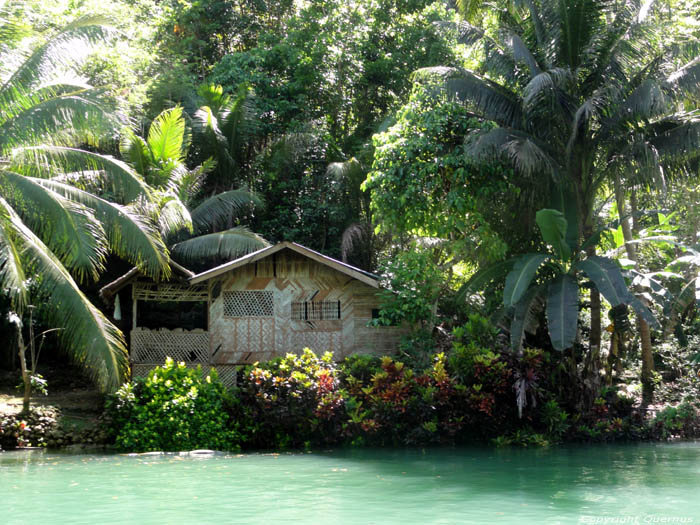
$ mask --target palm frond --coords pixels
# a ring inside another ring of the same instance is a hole
[[[354,223],[349,226],[343,231],[341,239],[341,255],[343,262],[348,262],[351,255],[358,253],[362,254],[365,270],[369,266],[372,258],[371,248],[373,231],[370,223]]]
[[[491,77],[504,79],[504,85],[512,89],[516,90],[519,85],[526,83],[530,76],[529,70],[523,68],[517,63],[508,46],[503,45],[492,39],[487,38],[483,39],[484,57],[480,71],[485,71]]]
[[[47,146],[36,146],[27,148],[19,148],[13,151],[12,168],[21,173],[43,178],[56,173],[80,173],[93,174],[96,170],[105,174],[104,184],[117,199],[124,203],[132,202],[138,198],[152,199],[152,192],[141,176],[125,163],[110,156],[67,147]]]
[[[171,248],[171,256],[181,264],[209,262],[222,262],[236,259],[254,251],[267,247],[269,243],[263,238],[244,227],[237,227],[220,232],[203,235],[175,244]]]
[[[3,3],[0,7],[0,46],[5,50],[13,49],[26,37],[31,35],[31,26],[20,16],[24,13],[15,11],[16,5],[8,5]]]
[[[617,112],[612,118],[615,127],[619,129],[621,123],[640,121],[649,121],[667,111],[670,100],[660,83],[653,79],[646,79],[639,84],[619,106]]]
[[[536,59],[523,41],[520,36],[514,33],[511,33],[505,38],[505,42],[511,50],[515,62],[522,62],[526,64],[530,71],[530,75],[533,77],[537,76],[541,71],[541,69]]]
[[[591,40],[592,35],[603,23],[602,18],[603,14],[602,7],[603,3],[598,0],[569,0],[557,3],[560,33],[560,38],[558,42],[558,53],[561,63],[567,64],[571,70],[576,70],[579,66],[582,57]]]
[[[185,205],[189,205],[191,201],[200,190],[209,173],[216,167],[216,161],[211,158],[207,158],[202,164],[191,169],[183,169],[174,171],[169,182],[169,187],[180,199]]]
[[[660,159],[658,150],[651,145],[643,136],[638,135],[631,137],[627,137],[619,144],[613,143],[611,150],[613,154],[609,161],[607,166],[610,173],[626,173],[626,179],[630,184],[641,185],[649,185],[653,184],[658,188],[664,189],[666,185],[665,171]],[[602,183],[607,173],[600,173],[595,183],[597,185]]]
[[[212,108],[213,113],[217,114],[229,105],[231,101],[231,97],[226,93],[221,85],[215,84],[203,84],[198,87],[197,92],[198,96],[204,101],[203,105]]]
[[[531,0],[522,0],[529,13],[535,39],[536,39],[538,49],[542,50],[544,55],[547,59],[546,65],[548,68],[551,63],[551,57],[547,56],[552,54],[547,52],[553,41],[555,41],[551,32],[551,23],[549,29],[544,22],[549,17],[543,17],[540,12],[540,5]]]
[[[220,163],[227,167],[231,168],[235,165],[235,161],[229,150],[229,145],[226,137],[221,130],[219,126],[219,121],[213,110],[208,106],[202,106],[194,113],[194,122],[196,129],[205,134],[211,136],[216,147],[217,156],[219,157]]]
[[[582,85],[584,97],[588,97],[595,88],[605,81],[609,83],[624,79],[624,68],[621,64],[620,55],[625,53],[625,42],[629,41],[628,35],[637,22],[638,4],[635,8],[635,2],[622,2],[618,3],[609,3],[600,15],[608,18],[611,22],[597,25],[597,29],[591,33],[588,44],[581,49],[580,70],[587,73]]]
[[[103,226],[112,252],[140,268],[144,274],[156,278],[160,276],[168,277],[170,273],[167,250],[156,228],[146,219],[129,207],[110,202],[73,186],[53,180],[41,179],[33,179],[38,183],[57,192],[67,198],[84,205],[93,210],[96,217]]]
[[[23,222],[38,234],[64,266],[82,281],[89,277],[96,280],[100,271],[104,268],[104,260],[107,249],[107,242],[104,230],[91,211],[87,207],[69,200],[50,189],[43,186],[30,178],[3,170],[0,190],[10,204],[21,213]]]
[[[649,140],[650,145],[655,148],[658,152],[660,159],[668,161],[686,161],[700,157],[700,119],[678,118],[674,116],[659,121],[655,123],[655,127],[667,127],[665,129]]]
[[[110,20],[101,16],[90,15],[79,18],[65,27],[32,53],[0,87],[0,104],[5,105],[12,104],[17,98],[37,86],[52,81],[57,71],[69,70],[82,62],[88,55],[95,45],[106,40],[114,32],[110,26]]]
[[[485,37],[485,33],[483,29],[474,26],[466,22],[460,22],[459,24],[453,25],[455,27],[457,34],[457,42],[469,46],[473,45]]]
[[[518,128],[522,123],[522,114],[518,96],[504,87],[489,80],[479,77],[475,74],[463,69],[444,67],[434,67],[418,70],[415,74],[417,79],[441,79],[443,88],[448,95],[464,102],[475,109],[483,117],[504,126]]]
[[[671,74],[667,79],[667,83],[684,94],[697,93],[700,82],[700,55],[698,57]]]
[[[131,129],[126,128],[122,130],[119,146],[119,151],[122,157],[132,166],[135,171],[143,177],[145,177],[154,164],[154,160],[151,155],[148,145],[145,140],[134,133]]]
[[[353,157],[343,162],[334,162],[329,164],[326,170],[326,174],[334,181],[351,189],[356,189],[358,194],[361,192],[360,188],[367,176],[367,171],[363,166],[361,162]]]
[[[242,188],[237,190],[232,190],[217,194],[204,201],[191,212],[192,222],[196,230],[200,232],[204,232],[221,224],[228,220],[238,218],[243,214],[251,211],[256,208],[262,207],[263,203],[260,197],[247,189]]]
[[[498,158],[507,158],[517,170],[529,177],[542,173],[548,173],[555,180],[559,180],[562,172],[561,168],[555,159],[548,152],[545,145],[532,136],[517,130],[502,128],[496,128],[485,133],[479,133],[466,144],[465,153],[475,159]]]
[[[229,103],[222,109],[220,117],[221,125],[221,130],[226,139],[229,146],[229,152],[233,158],[242,145],[245,129],[251,117],[250,99],[251,93],[250,87],[243,83],[239,88],[235,96],[231,98]]]
[[[700,299],[697,295],[697,280],[699,277],[694,277],[684,284],[679,293],[670,301],[670,305],[665,312],[664,337],[668,337],[681,324],[683,316],[691,307],[700,308]]]
[[[46,100],[62,96],[78,93],[86,93],[86,96],[92,96],[97,100],[101,100],[102,90],[93,88],[89,85],[76,78],[58,78],[56,81],[44,84],[26,93],[18,93],[19,97],[11,103],[6,104],[0,117],[0,123],[4,123],[15,118],[19,114]]]
[[[189,145],[189,139],[186,132],[185,120],[182,115],[182,109],[179,105],[173,108],[165,110],[159,114],[150,126],[147,141],[149,147],[154,158],[161,162],[173,161],[180,163],[184,161],[186,151]]]
[[[460,15],[466,20],[470,21],[474,21],[485,6],[484,0],[455,0],[455,4]]]
[[[51,306],[48,317],[61,328],[60,339],[73,360],[87,370],[101,389],[107,391],[114,390],[124,379],[128,363],[125,342],[121,333],[83,294],[61,263],[32,231],[23,223],[18,215],[0,198],[0,206],[4,215],[3,226],[11,228],[17,243],[21,250],[21,257],[32,266],[37,277],[35,285],[39,295],[44,298],[51,298]]]
[[[0,196],[0,288],[3,294],[7,295],[10,299],[14,308],[21,308],[26,302],[26,297],[27,291],[25,282],[26,277],[21,258],[20,248],[15,241],[16,235],[12,226],[12,216],[10,212],[11,206]]]
[[[538,315],[543,311],[545,303],[544,298],[545,285],[538,285],[530,288],[515,306],[513,312],[513,318],[510,327],[511,350],[519,354],[522,352],[522,346],[526,332],[531,333],[535,333],[539,323]]]
[[[566,147],[566,151],[567,165],[571,158],[574,146],[576,144],[580,137],[586,137],[592,120],[598,115],[598,109],[595,103],[591,98],[582,103],[576,111],[572,122],[570,135]]]
[[[193,233],[192,219],[190,213],[184,203],[178,197],[171,195],[166,195],[162,200],[160,208],[158,212],[158,219],[161,236],[166,239],[184,230]]]
[[[32,146],[40,144],[48,144],[62,146],[69,146],[78,143],[97,144],[101,137],[107,136],[117,125],[115,118],[106,111],[101,99],[101,93],[84,91],[68,93],[39,101],[30,100],[26,107],[16,113],[13,118],[5,120],[0,125],[0,151],[7,152],[12,148],[19,146]]]

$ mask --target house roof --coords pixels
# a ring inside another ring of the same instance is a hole
[[[283,242],[272,246],[267,247],[242,257],[193,276],[189,280],[190,284],[198,284],[221,275],[229,271],[254,262],[267,257],[284,249],[288,249],[307,257],[317,262],[358,280],[370,286],[377,288],[379,287],[379,276],[334,259],[295,243],[289,242]]]
[[[142,274],[137,267],[133,267],[132,269],[120,277],[102,287],[99,291],[99,295],[104,301],[109,302],[114,295]],[[174,274],[178,274],[186,279],[192,278],[195,274],[188,269],[172,260],[170,260],[169,264]]]

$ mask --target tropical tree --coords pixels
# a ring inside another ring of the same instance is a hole
[[[614,259],[593,255],[581,257],[583,251],[573,251],[566,241],[567,221],[562,212],[550,208],[537,211],[536,220],[543,240],[551,249],[547,252],[521,255],[478,273],[471,280],[468,287],[472,287],[493,277],[504,267],[510,268],[505,282],[503,301],[505,307],[512,309],[511,336],[511,345],[514,351],[520,351],[525,332],[532,325],[533,317],[541,305],[546,303],[546,317],[552,345],[558,352],[571,348],[576,340],[581,277],[586,276],[610,303],[612,307],[631,306],[650,324],[659,324],[647,307],[627,288],[621,269]],[[534,279],[540,271],[540,279]],[[587,242],[596,241],[595,237]]]
[[[227,190],[245,181],[249,161],[252,156],[250,135],[254,125],[251,103],[252,92],[244,83],[233,96],[224,92],[222,86],[206,84],[198,88],[198,94],[205,103],[194,113],[194,126],[203,139],[198,145],[204,154],[216,160],[216,164],[207,184],[210,189]],[[248,179],[247,184],[252,184]]]
[[[185,163],[191,139],[182,110],[179,106],[163,111],[152,123],[145,141],[128,128],[123,131],[120,146],[121,155],[144,179],[152,188],[155,198],[144,204],[144,213],[153,217],[159,224],[160,232],[170,249],[172,258],[184,264],[199,266],[230,260],[267,246],[267,241],[244,226],[232,226],[234,222],[263,204],[253,192],[243,188],[216,193],[195,205],[206,176],[217,164],[210,158],[195,168],[188,169]]]
[[[666,177],[688,174],[690,161],[700,156],[700,122],[693,113],[685,112],[683,102],[700,87],[700,64],[695,47],[665,43],[657,34],[663,28],[646,20],[651,4],[634,0],[612,3],[600,0],[529,1],[502,13],[495,35],[463,23],[459,28],[463,42],[482,44],[484,56],[481,72],[454,68],[433,68],[421,71],[422,76],[441,76],[448,91],[466,104],[478,116],[495,124],[492,130],[468,136],[467,155],[473,159],[501,157],[511,162],[521,175],[524,189],[554,195],[551,206],[562,211],[567,220],[566,241],[575,252],[582,248],[582,240],[591,237],[596,229],[595,198],[617,174],[629,181],[660,182]],[[601,337],[599,290],[591,290],[591,347],[600,348]],[[642,381],[648,388],[651,383],[651,371],[645,368]],[[585,247],[589,255],[595,255],[594,242]]]
[[[127,357],[123,335],[87,298],[77,284],[95,278],[103,268],[106,254],[111,252],[129,260],[153,276],[168,272],[167,252],[157,231],[131,207],[109,201],[90,192],[86,180],[110,187],[114,196],[132,200],[150,200],[150,192],[144,181],[124,165],[107,157],[76,148],[80,143],[98,147],[101,137],[112,136],[119,125],[104,90],[95,89],[76,80],[73,71],[94,44],[105,39],[110,30],[101,17],[83,17],[28,49],[28,37],[35,37],[8,6],[0,7],[0,160],[0,290],[10,298],[13,310],[19,314],[12,317],[18,327],[20,358],[25,386],[25,409],[28,409],[30,387],[21,328],[21,314],[31,301],[48,301],[50,321],[61,328],[60,339],[71,357],[89,372],[101,388],[108,390],[119,385],[127,368]]]

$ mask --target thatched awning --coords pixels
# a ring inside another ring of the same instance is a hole
[[[113,298],[120,290],[134,281],[143,275],[136,266],[123,275],[100,289],[99,294],[105,303],[110,304]],[[170,260],[169,265],[173,271],[171,281],[179,281],[186,283],[196,274],[172,260]]]

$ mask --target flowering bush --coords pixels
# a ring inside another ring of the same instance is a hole
[[[337,373],[330,351],[319,357],[307,347],[300,355],[288,353],[284,358],[276,359],[260,365],[256,364],[246,370],[237,393],[239,399],[240,419],[244,421],[250,438],[249,445],[259,448],[273,447],[278,448],[300,447],[336,443],[340,438],[340,427],[343,414],[344,397],[339,388]]]
[[[465,423],[466,389],[451,378],[445,369],[446,356],[441,353],[434,356],[433,365],[422,373],[417,374],[402,363],[389,357],[381,358],[381,368],[368,381],[353,375],[344,375],[348,396],[346,406],[348,420],[345,426],[345,435],[356,444],[396,444],[409,445],[445,442],[453,442],[458,431]]]

